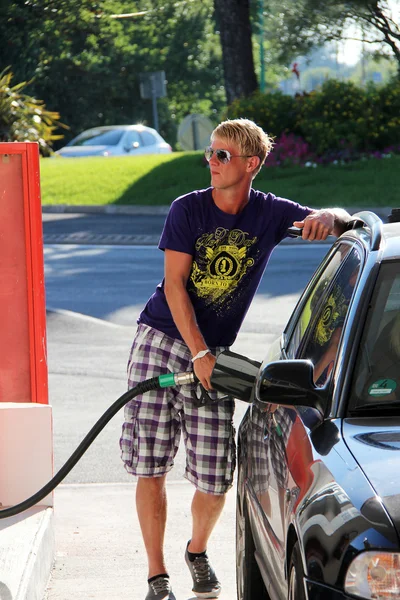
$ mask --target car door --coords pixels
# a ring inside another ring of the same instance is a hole
[[[145,130],[140,132],[140,137],[141,135],[143,153],[149,154],[160,153],[159,142],[154,134]]]
[[[134,130],[128,130],[125,135],[123,141],[123,152],[134,155],[137,154],[143,154],[143,145],[140,137],[138,131]]]
[[[313,476],[312,471],[313,455],[308,435],[310,428],[321,421],[321,415],[314,409],[297,409],[275,405],[262,405],[256,402],[252,407],[251,418],[251,443],[249,472],[253,490],[258,502],[258,509],[264,524],[263,554],[266,558],[267,570],[272,573],[270,598],[285,598],[287,589],[285,566],[287,531],[291,518],[289,508],[295,508],[307,493]],[[353,293],[361,262],[360,252],[351,244],[343,242],[337,245],[324,262],[302,296],[284,333],[280,359],[293,358],[308,358],[313,361],[316,372],[316,386],[329,386],[341,337],[341,333]]]

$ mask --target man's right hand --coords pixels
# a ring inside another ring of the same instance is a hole
[[[193,364],[193,370],[196,376],[203,387],[208,391],[212,389],[211,382],[211,376],[216,362],[216,358],[213,354],[209,353],[203,357],[196,360]]]

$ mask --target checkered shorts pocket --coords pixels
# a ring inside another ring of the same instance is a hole
[[[139,403],[131,404],[130,411],[130,420],[124,422],[122,428],[122,433],[120,441],[121,457],[126,466],[127,470],[134,470],[137,464],[138,454],[138,449],[137,416],[139,408]]]

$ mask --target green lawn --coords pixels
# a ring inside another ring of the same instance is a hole
[[[51,158],[41,159],[41,179],[42,199],[43,205],[169,205],[176,197],[192,190],[209,186],[210,181],[208,169],[200,152],[192,152],[136,157],[116,157],[112,158],[96,157],[73,159]],[[289,198],[313,207],[328,206],[400,206],[398,191],[400,187],[400,156],[379,160],[373,159],[342,165],[312,168],[264,168],[255,180],[254,187],[263,191],[270,191],[280,196]]]

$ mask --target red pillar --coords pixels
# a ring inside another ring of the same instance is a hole
[[[44,274],[42,222],[40,191],[39,153],[37,143],[17,143],[0,143],[0,402],[27,402],[48,404],[48,382],[46,344],[46,320]]]

